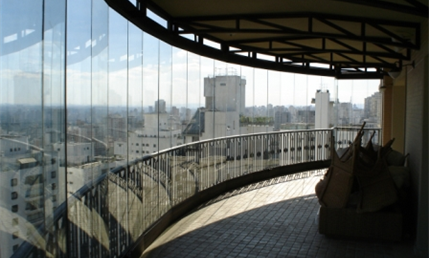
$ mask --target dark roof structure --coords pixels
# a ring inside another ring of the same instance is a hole
[[[428,18],[428,7],[426,1],[418,0],[307,0],[303,1],[283,0],[273,0],[257,1],[239,0],[229,1],[225,0],[211,1],[189,0],[182,1],[160,0],[136,0],[136,4],[122,0],[104,0],[115,10],[137,26],[145,31],[170,44],[201,55],[232,63],[273,70],[335,77],[339,79],[359,79],[382,78],[386,73],[386,69],[400,69],[405,62],[410,60],[411,50],[420,49],[420,23]],[[148,17],[148,9],[164,20],[161,24]]]

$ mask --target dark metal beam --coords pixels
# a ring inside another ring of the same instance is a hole
[[[129,1],[113,0],[105,0],[108,5],[131,22],[144,31],[174,46],[191,51],[194,53],[211,58],[237,64],[259,68],[279,71],[326,76],[335,76],[334,71],[326,69],[315,68],[309,69],[304,67],[273,62],[255,58],[238,55],[227,52],[227,53],[184,38],[173,32],[167,30],[163,27],[149,18],[147,17],[142,17],[141,13]]]
[[[391,37],[383,37],[365,36],[367,37],[344,35],[345,34],[324,33],[320,33],[315,32],[311,33],[304,31],[291,31],[290,34],[296,34],[293,36],[303,37],[307,36],[310,38],[318,38],[351,40],[360,42],[364,42],[378,44],[382,44],[399,47],[415,49],[418,49],[418,46],[410,42],[403,43],[399,42],[395,42],[391,40]],[[277,37],[253,38],[237,40],[227,40],[231,44],[235,44],[256,43],[268,41],[284,41],[288,40],[290,36],[279,36]],[[187,30],[183,32],[184,34],[189,33],[203,34],[216,33],[259,33],[259,30],[241,30],[229,29],[207,30],[201,30],[193,29],[191,30]],[[283,33],[280,31],[270,31],[271,34],[276,33]]]
[[[414,5],[416,8],[427,9],[428,9],[428,6],[416,0],[404,0],[410,4]]]
[[[179,17],[173,19],[178,22],[182,22],[186,23],[200,21],[214,21],[233,20],[237,19],[248,20],[252,20],[257,19],[257,20],[280,19],[307,18],[321,18],[333,21],[333,20],[355,22],[361,23],[362,22],[369,22],[384,25],[414,28],[420,24],[414,22],[410,22],[406,20],[401,21],[382,19],[378,19],[359,16],[350,16],[340,15],[325,13],[301,12],[293,13],[286,13],[274,13],[268,14],[264,13],[246,14],[240,14],[205,16]]]
[[[260,16],[257,17],[252,15],[222,16],[199,18],[192,17],[175,19],[175,21],[182,25],[185,29],[182,33],[192,33],[204,35],[209,38],[211,34],[220,33],[230,34],[232,33],[255,34],[290,34],[294,37],[309,38],[336,38],[347,39],[357,41],[364,41],[370,43],[380,43],[399,47],[417,49],[418,45],[412,43],[404,40],[401,41],[399,36],[392,32],[379,26],[386,25],[412,28],[418,31],[419,25],[415,23],[410,23],[404,22],[392,24],[392,21],[368,19],[361,21],[355,17],[341,17],[329,15],[322,16],[321,14],[308,13],[308,26],[307,31],[299,30],[267,21],[272,17],[268,16],[264,21]],[[356,35],[344,29],[339,25],[334,22],[348,21],[360,23],[362,27],[369,23],[387,35],[386,37],[373,37],[365,36],[365,29],[361,35]],[[234,19],[235,23],[241,20],[248,20],[268,27],[271,29],[240,29],[239,27],[233,28],[228,28],[210,25],[201,22],[201,21],[226,20]],[[313,19],[317,19],[331,27],[342,33],[326,33],[314,31],[312,24]],[[258,41],[265,41],[282,40],[278,37],[272,37],[268,38],[252,38],[235,41],[237,40],[227,41],[231,44],[235,44],[254,43]],[[303,16],[303,14],[285,14],[285,16],[299,17]],[[400,42],[392,42],[391,37],[397,38]],[[212,39],[218,41],[219,39]],[[291,37],[290,35],[285,37]],[[416,43],[418,34],[416,37]]]
[[[115,10],[144,31],[172,45],[195,53],[200,55],[227,62],[248,66],[279,71],[346,78],[381,78],[382,74],[378,72],[365,72],[359,69],[375,68],[388,67],[395,64],[388,64],[378,57],[401,59],[402,55],[389,52],[373,53],[359,50],[350,46],[345,51],[339,50],[326,50],[326,39],[343,43],[337,39],[350,39],[365,43],[366,42],[404,47],[408,49],[415,46],[411,44],[406,45],[399,42],[392,42],[389,37],[367,37],[364,32],[360,35],[356,35],[346,30],[342,29],[340,25],[336,24],[336,20],[345,19],[344,16],[317,14],[305,14],[308,21],[308,31],[301,31],[264,20],[259,15],[251,16],[230,16],[234,25],[231,29],[201,23],[194,17],[189,19],[187,24],[185,19],[179,19],[168,17],[167,21],[170,29],[166,29],[146,16],[144,10],[140,10],[128,1],[118,0],[104,0]],[[242,40],[221,40],[213,35],[213,33],[277,33],[284,36]],[[273,42],[295,46],[300,52],[298,57],[293,54],[278,54]],[[314,32],[314,18],[339,31],[339,33],[326,33]],[[250,29],[242,29],[243,18],[273,28],[268,30]],[[361,54],[377,58],[381,63],[367,63],[350,58],[346,54]],[[321,39],[321,48],[310,47],[291,41],[300,39]],[[216,41],[221,45],[221,49],[212,48],[203,44],[204,38]],[[275,62],[265,60],[257,58],[257,53],[264,53],[275,57]],[[342,55],[349,61],[340,62],[332,60],[332,52]],[[413,23],[398,24],[393,21],[381,21],[385,24],[395,24],[400,27],[417,26]],[[230,51],[231,47],[239,49],[243,52],[253,53],[249,56],[236,55],[236,51]],[[245,44],[260,42],[266,43],[266,48],[257,48]],[[324,51],[331,54],[331,59],[327,60],[316,55]],[[323,68],[311,66],[312,62],[329,64],[329,68]],[[189,40],[181,36],[182,33],[191,33],[195,35],[195,40]],[[139,2],[141,6],[150,8],[152,3],[148,0]],[[361,22],[363,26],[370,21],[354,17],[353,21]],[[281,18],[298,17],[292,14],[282,14]],[[347,67],[359,70],[353,72],[341,68]],[[291,60],[292,63],[283,62],[283,58]],[[192,26],[197,26],[204,29],[196,29]],[[292,64],[298,62],[306,65]],[[277,15],[272,15],[271,18]]]
[[[338,61],[332,60],[334,61],[328,60],[324,61],[320,60],[316,63],[322,63],[330,65],[345,67],[349,67],[353,68],[358,67],[365,68],[363,67],[374,68],[394,68],[397,66],[393,63],[388,63],[378,62],[380,63],[372,62],[366,62],[365,64],[362,62],[357,61],[348,57],[344,56],[343,58],[344,58],[350,61]],[[290,60],[295,63],[310,62],[315,62],[313,59],[311,59],[305,58],[305,55],[301,54],[297,55],[289,54],[284,54],[282,55],[278,55],[279,57],[286,58]]]
[[[339,54],[337,53],[349,54],[366,55],[374,58],[379,57],[389,58],[396,59],[400,59],[407,60],[407,57],[399,53],[388,53],[384,52],[366,51],[339,50],[337,49],[307,49],[285,48],[273,48],[268,50],[262,49],[259,50],[260,53],[268,54],[272,53],[276,53],[276,55],[280,55],[282,54],[278,52],[289,52],[289,54],[303,54],[326,53],[332,53]],[[241,52],[248,52],[246,51],[238,50],[240,51],[231,51],[236,53]]]
[[[356,37],[356,35],[345,29],[340,26],[337,25],[323,18],[318,18],[316,19],[323,23],[337,30],[345,35],[352,37]],[[365,37],[365,35],[362,36]]]
[[[354,79],[382,79],[383,77],[384,76],[380,73],[372,72],[347,72],[345,73],[340,73],[335,76],[335,78],[340,80],[343,79],[347,80]]]
[[[394,3],[389,1],[373,0],[335,0],[337,1],[346,2],[356,4],[369,6],[378,8],[386,10],[396,11],[402,13],[406,13],[427,18],[428,16],[428,7],[424,8],[423,8],[401,4]],[[409,1],[407,0],[407,2],[412,2],[415,4],[420,2],[414,1]],[[420,4],[424,6],[426,5]]]

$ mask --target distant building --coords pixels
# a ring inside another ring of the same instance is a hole
[[[275,112],[274,125],[274,130],[280,130],[282,124],[290,123],[290,113],[286,111],[277,111]]]
[[[107,119],[107,127],[110,133],[108,134],[111,136],[116,140],[125,140],[127,136],[127,130],[126,126],[127,126],[125,117],[122,116],[118,114],[113,114],[115,115],[110,115]]]
[[[166,113],[166,102],[164,100],[160,99],[160,100],[155,101],[155,113]]]
[[[352,118],[353,112],[352,114],[353,108],[352,103],[336,103],[336,108],[337,118],[336,125],[351,125],[352,123]]]
[[[296,122],[300,123],[313,124],[315,123],[315,110],[303,109],[305,110],[298,110],[297,115],[298,121]]]
[[[382,114],[382,97],[380,92],[375,92],[374,94],[366,98],[365,97],[364,108],[364,116],[368,123],[372,123],[378,126],[380,125],[381,118]]]
[[[197,110],[190,122],[183,131],[183,135],[185,136],[185,142],[190,142],[219,137],[235,135],[240,133],[240,114],[245,113],[245,94],[246,80],[236,75],[220,75],[222,76],[208,77],[204,78],[204,86],[205,108],[201,108]]]
[[[245,96],[246,80],[239,76],[233,75],[226,75],[222,76],[208,77],[204,78],[204,88],[205,106],[206,110],[211,111],[224,111],[222,112],[233,111],[244,112],[245,108]]]
[[[183,141],[181,135],[181,125],[179,117],[165,112],[158,113],[148,113],[144,114],[144,127],[138,130],[128,132],[127,143],[123,140],[118,140],[114,141],[113,152],[114,155],[124,157],[128,156],[132,160],[156,152],[183,144]],[[161,100],[160,100],[155,103],[155,107],[159,105],[165,107],[165,102]]]
[[[180,110],[175,106],[174,105],[171,109],[171,110],[170,114],[177,117],[180,117]]]
[[[332,125],[333,106],[333,102],[330,101],[330,95],[329,91],[323,91],[319,90],[316,92],[315,101],[315,128],[330,128]]]

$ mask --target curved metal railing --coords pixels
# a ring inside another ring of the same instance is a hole
[[[290,131],[252,134],[226,137],[191,143],[164,150],[141,158],[107,172],[69,196],[66,201],[56,209],[50,220],[46,220],[33,236],[24,242],[11,257],[120,257],[125,255],[144,233],[149,231],[166,213],[185,202],[199,193],[233,179],[237,180],[250,174],[280,167],[316,161],[330,160],[332,136],[336,139],[336,147],[345,147],[354,137],[358,128]],[[376,130],[379,136],[380,129],[367,129],[372,131]],[[373,141],[378,142],[380,137],[374,137]]]

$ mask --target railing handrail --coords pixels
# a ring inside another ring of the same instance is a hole
[[[336,130],[343,130],[343,128],[333,127],[334,128],[314,129],[292,130],[269,132],[254,133],[228,136],[188,143],[177,146],[144,156],[128,162],[127,164],[118,166],[94,179],[90,182],[84,185],[75,192],[70,194],[63,203],[56,208],[52,216],[52,220],[50,220],[48,224],[44,223],[40,226],[38,232],[45,232],[45,229],[51,227],[67,214],[68,207],[72,206],[75,202],[79,201],[83,198],[110,175],[117,175],[123,172],[127,172],[135,165],[143,164],[149,168],[151,168],[150,160],[165,156],[165,157],[182,156],[176,152],[185,150],[194,151],[191,146],[198,147],[196,153],[197,157],[201,152],[197,151],[202,147],[210,147],[210,143],[222,141],[223,142],[240,138],[252,139],[256,137],[258,141],[262,137],[266,137],[268,138],[275,135],[271,140],[276,140],[280,138],[277,135],[284,137],[288,135],[301,134],[306,134],[314,136],[317,133],[327,134],[331,137],[333,137]],[[289,149],[297,154],[306,152],[317,151],[318,147],[321,151],[331,144],[331,140],[323,138],[324,145],[315,146],[315,145],[303,147],[300,149],[294,147]],[[25,241],[12,257],[26,257],[34,246]],[[249,164],[254,165],[255,162],[263,164],[263,160],[266,160],[264,156],[260,153],[258,157],[254,156],[245,161]],[[150,172],[156,171],[160,171],[160,172],[151,179],[162,185],[161,178],[161,172],[164,173],[162,176],[167,176],[167,172],[162,172],[162,170],[155,170],[160,167],[156,167]],[[193,176],[197,187],[196,191],[199,191],[198,184],[202,183],[200,178],[193,171],[191,176]],[[169,187],[173,187],[169,185],[163,185],[168,194],[172,199]],[[270,154],[274,157],[282,154],[275,151]],[[286,149],[280,150],[279,151],[284,153],[290,151]],[[319,156],[324,160],[328,159],[325,153],[325,156]],[[381,130],[378,128],[368,128],[368,130]],[[293,156],[292,158],[293,162],[291,164],[303,163],[301,162],[296,163]],[[206,168],[210,168],[210,164],[214,165],[216,163],[208,163]],[[174,173],[179,173],[180,171],[172,172],[168,175],[173,176]],[[262,146],[261,152],[266,151],[262,149],[269,147],[267,146]],[[172,183],[166,178],[165,184]],[[277,144],[283,145],[285,142],[278,142]],[[178,204],[173,202],[171,208]],[[223,182],[230,179],[222,178]],[[222,160],[221,164],[229,160]],[[288,144],[292,144],[292,143],[288,137],[289,141]],[[237,161],[234,156],[232,161]],[[227,147],[223,146],[225,149],[225,156]],[[213,186],[210,186],[203,189],[208,189]],[[231,141],[230,143],[239,142],[237,141]],[[256,149],[256,142],[253,143]],[[189,160],[191,163],[196,161]],[[244,160],[248,158],[243,156]],[[280,163],[275,166],[281,166]],[[264,166],[258,169],[264,169]],[[305,161],[310,163],[311,160]],[[205,150],[209,152],[209,148]],[[229,171],[233,173],[237,171]],[[219,153],[214,153],[219,156]],[[311,159],[316,159],[316,156]],[[250,173],[254,173],[251,170]]]

